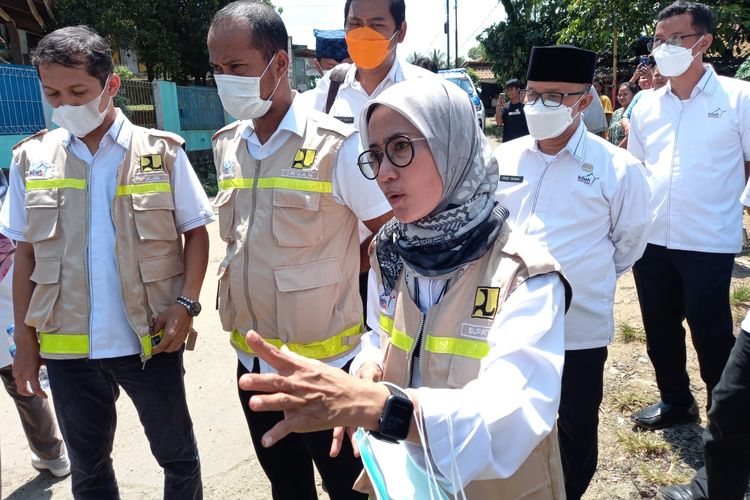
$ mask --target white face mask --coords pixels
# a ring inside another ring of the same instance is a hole
[[[696,55],[692,55],[692,49],[705,37],[701,36],[697,42],[689,49],[681,46],[676,46],[663,43],[654,49],[652,53],[658,68],[663,76],[668,77],[676,77],[681,75],[688,69]]]
[[[109,77],[100,95],[84,105],[72,106],[74,105],[61,105],[56,108],[53,108],[52,121],[62,128],[67,130],[76,137],[84,137],[102,124],[106,116],[109,106],[108,104],[103,111],[98,111],[109,82]]]
[[[281,81],[280,78],[268,99],[260,98],[260,81],[274,60],[274,56],[259,77],[248,77],[218,74],[214,76],[219,96],[226,112],[238,119],[243,120],[260,118],[266,114],[272,105],[272,99]]]
[[[543,106],[541,97],[532,105],[525,105],[524,112],[530,135],[537,140],[543,140],[559,136],[572,124],[574,120],[580,113],[573,115],[572,108],[564,105],[554,108]],[[582,100],[585,94],[573,106]]]

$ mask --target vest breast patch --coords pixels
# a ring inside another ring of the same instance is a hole
[[[230,159],[224,161],[221,170],[221,174],[220,179],[230,179],[235,177],[235,168],[236,162]]]
[[[281,175],[282,177],[311,180],[320,180],[320,174],[317,168],[313,168],[315,161],[317,152],[313,149],[300,148],[296,152],[290,168],[282,170]]]
[[[498,309],[500,292],[500,288],[494,287],[477,287],[475,294],[474,304],[471,318],[490,319],[494,319]]]
[[[54,164],[47,162],[42,161],[40,162],[34,163],[29,166],[26,175],[26,180],[43,179],[50,179],[55,177],[57,169]]]

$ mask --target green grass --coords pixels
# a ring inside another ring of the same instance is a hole
[[[628,415],[656,402],[654,396],[649,393],[643,391],[629,390],[623,390],[618,392],[613,393],[611,397],[612,406],[618,411]]]
[[[740,285],[733,286],[730,295],[730,304],[734,307],[750,302],[750,286],[742,284],[738,284]]]
[[[493,136],[497,138],[501,138],[502,136],[502,127],[498,127],[497,125],[486,125],[485,128],[484,132],[487,137]]]
[[[630,456],[645,458],[666,457],[671,448],[669,444],[664,439],[661,434],[645,431],[620,430],[616,432],[618,441]]]
[[[624,343],[646,343],[646,335],[644,330],[640,327],[634,327],[629,324],[625,322],[620,322],[617,327],[619,335],[620,340]]]
[[[643,463],[639,464],[639,474],[644,481],[656,486],[663,486],[675,484],[682,484],[689,483],[693,476],[693,472],[682,470],[677,466],[679,459],[676,454],[670,453],[667,458],[669,462],[665,469],[665,464],[659,461]]]

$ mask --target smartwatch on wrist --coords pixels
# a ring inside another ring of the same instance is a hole
[[[188,312],[191,317],[196,317],[201,312],[202,308],[201,304],[197,301],[193,301],[181,295],[177,297],[176,302],[186,308]]]
[[[388,388],[391,394],[386,401],[383,411],[379,420],[379,427],[378,431],[372,431],[370,434],[379,439],[390,442],[397,442],[405,439],[408,435],[414,410],[414,405],[408,396],[402,389],[395,385],[387,382],[380,382]]]

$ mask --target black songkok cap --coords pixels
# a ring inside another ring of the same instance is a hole
[[[592,84],[596,65],[596,53],[570,45],[557,45],[555,46],[534,46],[531,51],[527,75],[527,81],[576,83],[587,84]]]
[[[321,30],[315,29],[313,30],[316,41],[316,59],[329,58],[334,60],[340,62],[349,57],[348,50],[345,39],[345,30]]]

